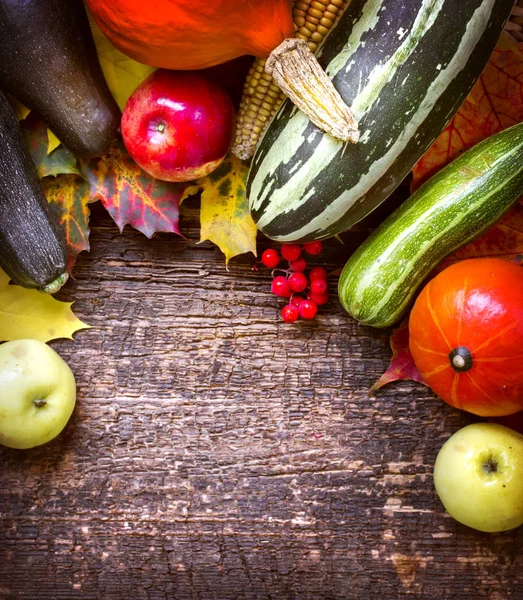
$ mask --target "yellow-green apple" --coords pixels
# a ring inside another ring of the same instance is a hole
[[[512,529],[523,524],[523,435],[497,423],[475,423],[456,432],[442,447],[437,457],[434,469],[434,481],[437,493],[448,513],[458,521],[468,526],[484,532],[497,532]]]
[[[49,346],[36,340],[24,339],[8,342],[0,345],[0,444],[13,448],[26,449],[43,444],[53,439],[63,430],[73,411],[76,400],[76,385],[74,375],[65,361]]]
[[[140,167],[155,178],[176,182],[193,180],[207,175],[217,168],[225,157],[231,144],[235,123],[235,110],[231,99],[223,87],[201,72],[181,72],[160,70],[154,72],[138,86],[129,99],[123,112],[121,125],[124,142],[131,156]]]

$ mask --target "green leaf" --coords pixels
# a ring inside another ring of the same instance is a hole
[[[31,155],[35,163],[38,175],[41,178],[48,176],[55,176],[61,174],[70,174],[68,173],[80,174],[77,164],[77,161],[73,154],[63,146],[60,146],[48,154],[49,142],[48,131],[42,120],[34,113],[30,113],[20,124]]]

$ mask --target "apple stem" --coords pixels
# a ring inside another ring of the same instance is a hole
[[[34,405],[38,408],[40,408],[46,405],[47,403],[47,401],[43,399],[37,399],[35,400],[34,401]]]

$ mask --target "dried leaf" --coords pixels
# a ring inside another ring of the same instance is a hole
[[[256,255],[256,242],[257,228],[250,214],[245,191],[245,186],[248,169],[245,163],[230,154],[218,168],[208,176],[200,179],[196,182],[198,188],[202,190],[200,219],[201,225],[200,242],[209,240],[218,245],[226,257],[226,264],[233,257],[247,252],[251,252]],[[195,187],[188,189],[194,193]]]
[[[53,176],[70,173],[80,174],[78,168],[76,159],[72,153],[63,146],[58,147],[50,153],[48,151],[48,131],[44,123],[35,113],[31,113],[24,120],[21,125],[30,153],[35,163],[38,175],[41,178],[48,176]]]
[[[80,170],[90,185],[91,200],[100,199],[107,210],[122,232],[125,224],[130,224],[149,238],[156,232],[171,232],[179,234],[178,224],[179,212],[178,206],[181,194],[185,188],[185,184],[168,183],[153,178],[143,171],[128,154],[122,142],[114,145],[104,157],[87,161],[80,161]]]
[[[89,220],[90,212],[87,205],[90,200],[90,186],[83,178],[72,175],[63,175],[53,178],[47,177],[41,181],[45,194],[65,233],[68,246],[68,259],[67,270],[70,274],[76,258],[80,251],[89,251]]]
[[[101,66],[109,88],[121,110],[123,110],[129,97],[139,84],[151,73],[155,70],[154,68],[137,62],[131,59],[116,49],[100,30],[90,15],[89,16],[91,27]]]
[[[91,327],[79,320],[73,313],[71,309],[72,303],[61,302],[46,294],[36,291],[9,284],[9,277],[0,269],[0,341],[8,341],[18,339],[34,339],[45,342],[55,339],[64,338],[73,339],[73,334],[79,330]]]
[[[523,121],[523,44],[516,45],[503,33],[485,69],[463,104],[449,124],[413,169],[412,190],[416,188],[438,170],[450,162],[458,155],[482,140],[510,126]]]
[[[393,331],[390,340],[393,355],[389,366],[387,370],[371,388],[371,393],[376,390],[391,382],[399,380],[413,380],[426,385],[426,384],[414,363],[409,347],[409,340],[408,321],[405,321],[402,325]]]

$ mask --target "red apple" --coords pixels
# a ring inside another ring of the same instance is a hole
[[[141,83],[128,100],[122,118],[122,133],[125,144],[131,156],[142,169],[154,177],[166,181],[190,181],[207,175],[217,168],[228,152],[234,131],[235,113],[232,101],[224,89],[217,83],[199,72],[157,70]]]

